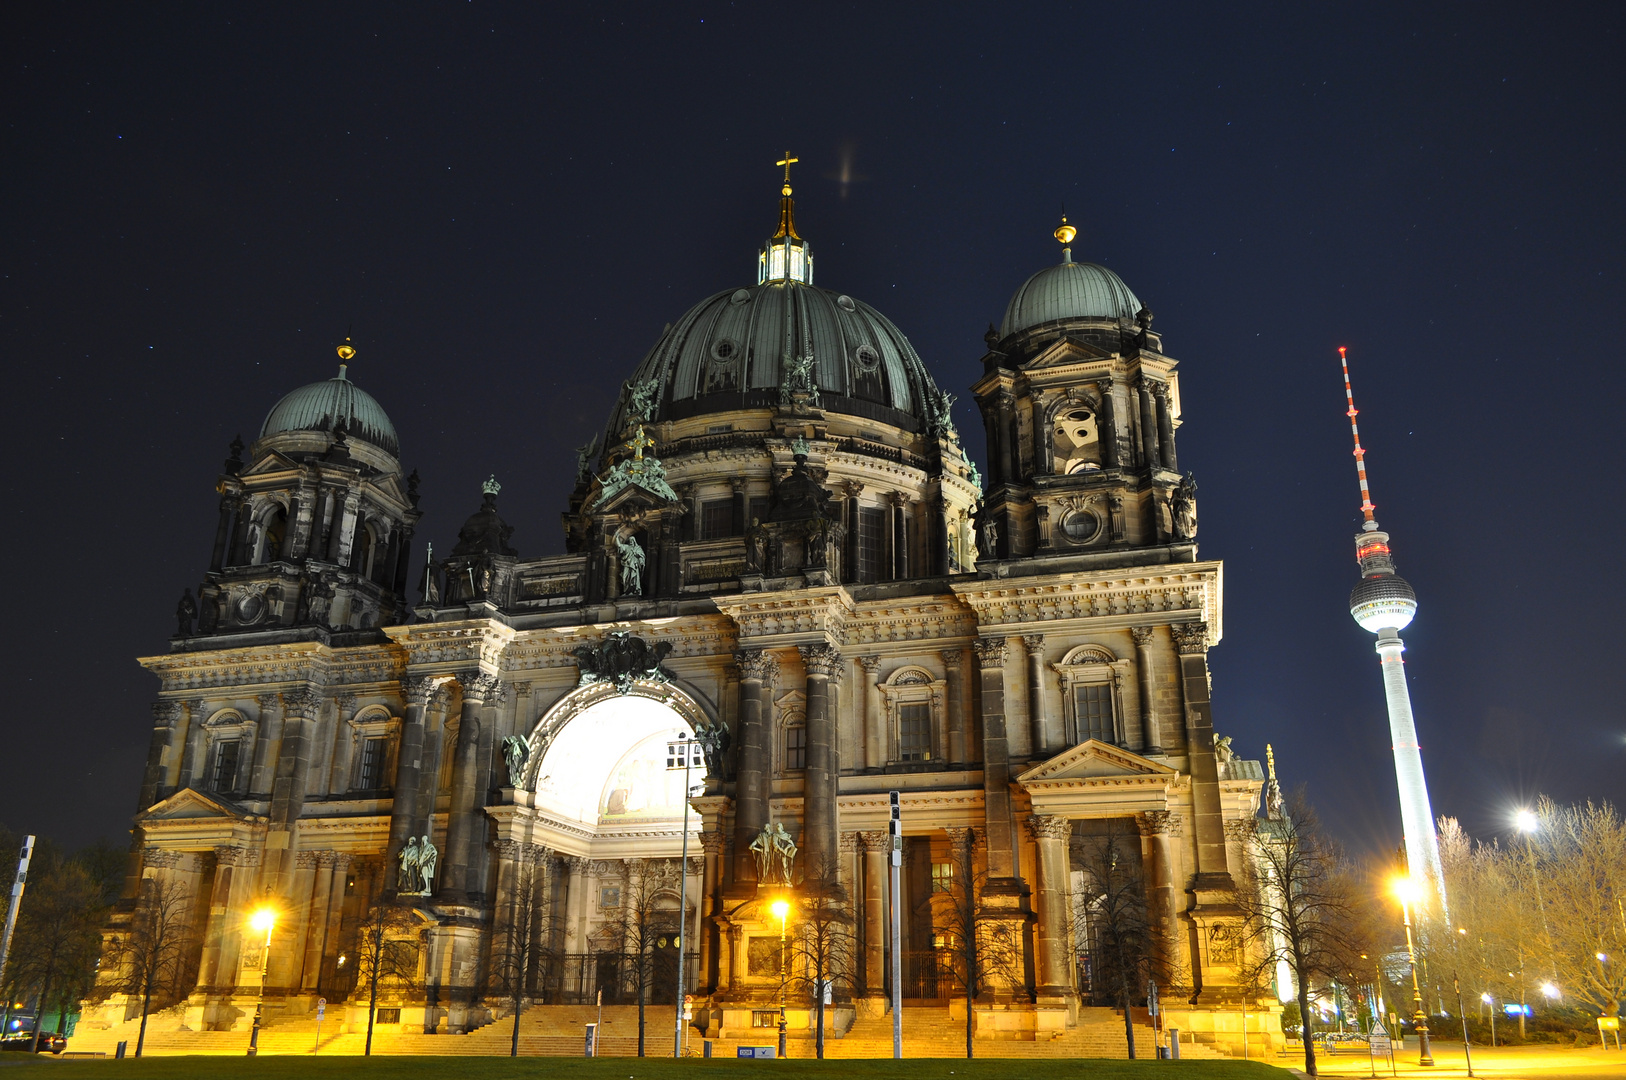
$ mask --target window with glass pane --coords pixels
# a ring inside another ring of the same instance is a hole
[[[928,703],[899,705],[899,731],[900,761],[924,761],[930,758],[930,734],[931,708]]]
[[[231,792],[235,790],[238,770],[241,744],[237,739],[221,740],[216,745],[215,758],[211,786],[215,792]]]
[[[362,739],[360,764],[358,773],[357,788],[366,791],[380,790],[383,786],[385,758],[387,750],[387,738],[379,736]]]
[[[886,520],[885,509],[876,507],[860,507],[858,513],[858,555],[857,578],[860,583],[870,583],[878,580],[884,545],[884,535]]]
[[[1113,709],[1110,684],[1083,684],[1075,687],[1075,698],[1079,740],[1094,739],[1109,742],[1115,741]]]
[[[952,891],[954,879],[954,864],[950,862],[932,862],[932,875],[931,892],[936,893],[947,893]]]
[[[797,724],[786,728],[786,740],[785,767],[787,771],[805,770],[806,766],[807,731],[805,725]]]
[[[701,509],[701,539],[707,540],[723,538],[733,535],[733,508],[731,498],[704,502]]]

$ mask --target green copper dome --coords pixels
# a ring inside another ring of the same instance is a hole
[[[294,431],[330,431],[342,419],[349,437],[361,439],[396,457],[399,453],[398,435],[386,413],[374,398],[347,379],[345,365],[341,365],[339,374],[335,378],[302,386],[283,397],[270,411],[262,426],[260,437]]]
[[[1073,262],[1066,251],[1066,260],[1032,275],[1015,293],[1009,303],[1000,328],[1002,338],[1045,323],[1070,319],[1110,319],[1132,324],[1143,306],[1117,273],[1097,264]]]

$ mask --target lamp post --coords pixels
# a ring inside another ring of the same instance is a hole
[[[263,907],[252,914],[249,925],[256,931],[264,931],[265,939],[263,944],[260,971],[260,981],[247,1056],[252,1057],[257,1056],[257,1044],[261,1028],[271,940],[276,918],[276,911],[269,907]]]
[[[687,734],[668,745],[667,768],[674,772],[680,765],[684,773],[682,848],[680,867],[680,891],[675,1031],[674,1036],[674,1057],[681,1057],[684,1031],[684,977],[686,966],[686,891],[688,864],[687,856],[689,801],[691,796],[690,771],[694,754],[700,747],[699,742]]]
[[[1481,999],[1489,1008],[1491,1043],[1492,1048],[1496,1048],[1495,1021],[1495,1015],[1496,1011],[1494,999],[1490,993],[1486,992],[1481,994]]]
[[[1411,906],[1420,896],[1421,888],[1414,878],[1400,877],[1393,882],[1393,892],[1401,903],[1413,986],[1414,1026],[1418,1036],[1420,1053],[1418,1065],[1431,1067],[1434,1063],[1430,1050],[1429,1033],[1418,980],[1416,952],[1409,913]]]
[[[787,1042],[787,1029],[785,1005],[785,988],[788,971],[786,953],[786,925],[790,904],[784,899],[776,899],[771,905],[771,910],[778,918],[781,924],[780,943],[780,974],[778,1036],[778,1056],[782,1059],[786,1056]]]

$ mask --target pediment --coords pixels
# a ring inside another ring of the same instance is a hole
[[[210,794],[187,788],[155,804],[138,817],[143,821],[173,821],[193,819],[223,818],[245,819],[249,815],[234,803]]]
[[[1031,371],[1036,369],[1058,367],[1079,363],[1091,362],[1109,359],[1112,354],[1086,342],[1064,338],[1049,346],[1032,359],[1023,365],[1024,370]]]
[[[1099,740],[1090,739],[1030,768],[1015,778],[1021,784],[1084,779],[1150,777],[1175,777],[1179,771],[1130,751]]]
[[[239,474],[243,478],[266,474],[272,474],[300,468],[300,463],[278,451],[272,450],[267,452],[248,467],[242,470]]]
[[[593,514],[614,514],[625,508],[637,513],[666,507],[675,501],[664,494],[644,487],[636,482],[629,484],[593,505]]]

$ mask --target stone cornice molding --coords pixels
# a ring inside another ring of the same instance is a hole
[[[490,619],[424,623],[383,628],[393,642],[405,652],[408,665],[416,672],[424,674],[441,673],[453,674],[476,665],[482,670],[494,673],[500,669],[504,652],[517,633],[510,625]]]
[[[843,586],[826,586],[779,593],[716,597],[715,604],[738,625],[740,646],[767,647],[822,643],[834,645],[843,642],[847,624],[854,614],[854,604],[850,595]]]
[[[975,613],[977,624],[984,632],[1007,627],[1013,632],[1033,632],[1042,622],[1046,633],[1074,624],[1078,628],[1111,628],[1115,621],[1125,629],[1146,623],[1148,614],[1165,614],[1167,623],[1203,622],[1211,645],[1220,640],[1221,563],[1208,562],[1080,573],[950,584],[959,599]]]

